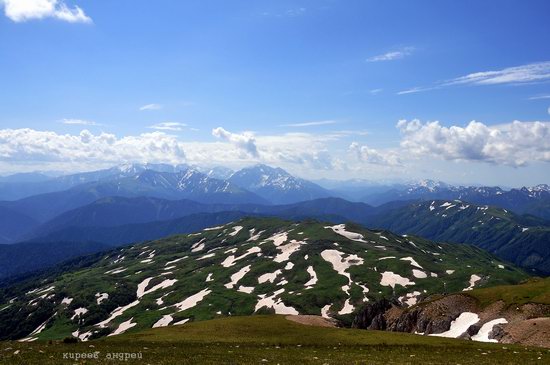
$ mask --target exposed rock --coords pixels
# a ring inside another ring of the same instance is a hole
[[[365,305],[365,308],[361,309],[354,319],[352,323],[353,328],[367,329],[380,330],[385,330],[387,326],[386,325],[386,321],[384,316],[385,312],[392,308],[395,304],[386,299],[379,300],[380,301]]]

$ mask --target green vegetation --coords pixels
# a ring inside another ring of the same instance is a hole
[[[504,301],[507,306],[516,305],[520,305],[530,303],[550,305],[550,278],[541,279],[539,278],[533,278],[524,283],[517,285],[508,285],[477,289],[468,292],[467,294],[477,299],[483,307],[488,305],[497,301]]]
[[[151,330],[78,344],[64,344],[61,340],[50,344],[41,341],[27,344],[12,342],[0,343],[0,364],[39,364],[43,365],[64,364],[110,364],[119,362],[105,359],[110,354],[130,353],[141,354],[142,359],[130,359],[123,363],[134,364],[273,364],[458,364],[466,365],[503,364],[543,364],[550,358],[550,351],[511,345],[488,344],[399,333],[305,326],[287,320],[282,316],[251,316],[219,319]],[[98,359],[75,360],[62,358],[64,353],[91,353],[99,351]]]
[[[63,270],[33,278],[0,292],[0,339],[22,339],[38,328],[43,329],[30,338],[44,340],[58,340],[73,334],[87,339],[105,336],[117,330],[133,332],[149,329],[165,316],[171,316],[170,324],[185,320],[192,322],[208,320],[226,316],[247,315],[262,313],[294,313],[320,315],[323,311],[349,325],[356,311],[366,302],[386,298],[398,299],[412,293],[419,300],[434,294],[458,292],[469,286],[473,275],[481,276],[475,288],[517,283],[529,277],[526,273],[473,246],[441,244],[415,237],[398,236],[386,231],[371,231],[356,225],[341,226],[334,231],[332,226],[314,221],[297,223],[273,219],[256,219],[250,218],[195,234],[175,236],[113,250]],[[333,266],[342,260],[345,270],[339,274]],[[306,283],[311,280],[312,269],[318,281],[306,287]],[[332,252],[332,263],[325,255]],[[267,273],[270,279],[258,280]],[[199,299],[186,301],[199,295]],[[381,282],[385,274],[387,282]],[[100,296],[106,297],[98,302]]]

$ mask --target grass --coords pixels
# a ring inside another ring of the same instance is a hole
[[[517,285],[505,285],[486,288],[476,289],[467,293],[469,295],[477,299],[482,307],[486,306],[497,301],[501,300],[505,302],[507,306],[516,305],[520,305],[529,303],[550,305],[550,278],[544,279],[531,279],[524,283]]]
[[[544,364],[550,359],[550,350],[498,344],[488,344],[399,333],[304,326],[287,320],[282,316],[259,316],[233,317],[156,329],[83,343],[73,344],[38,342],[29,343],[7,342],[0,343],[0,364],[110,364],[119,362],[106,359],[109,353],[141,353],[142,359],[123,361],[129,364],[313,364],[473,364]],[[62,358],[64,353],[91,353],[99,351],[98,359],[75,360]]]

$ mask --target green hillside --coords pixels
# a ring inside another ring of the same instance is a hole
[[[547,221],[531,216],[520,216],[504,209],[487,206],[479,206],[459,201],[440,201],[436,200],[412,204],[408,206],[393,210],[374,219],[368,225],[372,227],[381,227],[402,234],[413,234],[437,241],[473,244],[521,267],[535,270],[544,274],[550,274],[550,226]]]
[[[385,231],[370,231],[354,225],[328,225],[313,221],[297,223],[272,219],[254,219],[250,218],[193,234],[177,236],[114,250],[85,266],[57,275],[43,276],[3,290],[0,301],[0,339],[58,339],[73,335],[83,340],[164,326],[228,316],[258,314],[312,314],[337,318],[346,323],[351,322],[354,312],[368,301],[393,297],[410,306],[430,294],[453,292],[480,287],[517,283],[528,277],[525,273],[473,246],[440,244],[414,237],[401,237]]]

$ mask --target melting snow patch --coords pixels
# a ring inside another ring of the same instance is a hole
[[[287,263],[284,269],[286,270],[290,270],[294,267],[294,263],[290,262],[287,262]]]
[[[352,313],[354,309],[354,306],[350,304],[350,300],[351,299],[347,298],[342,309],[338,312],[338,314],[343,315]]]
[[[212,291],[209,289],[204,289],[199,292],[174,305],[174,307],[178,307],[179,311],[183,311],[193,307],[195,306],[204,299],[204,297],[208,295]]]
[[[380,261],[388,259],[394,259],[397,257],[393,256],[385,256],[387,257],[382,257],[377,260]]]
[[[456,271],[454,270],[446,270],[445,272],[450,275],[454,273]]]
[[[231,277],[231,282],[228,283],[224,285],[226,288],[230,289],[234,287],[240,279],[241,280],[250,270],[251,265],[247,265],[239,270],[238,272],[234,273]]]
[[[112,333],[108,335],[108,337],[111,336],[118,335],[123,333],[129,329],[137,325],[137,323],[132,323],[133,317],[128,320],[124,322],[122,322],[116,330]]]
[[[281,294],[286,290],[283,288],[274,292],[272,296],[266,297],[266,294],[259,295],[260,300],[258,302],[255,307],[255,312],[262,308],[262,307],[273,308],[276,314],[297,315],[300,313],[292,307],[285,305],[279,297],[276,301],[274,298]]]
[[[71,318],[71,320],[74,320],[75,318],[80,316],[88,312],[88,309],[81,307],[76,309],[75,308],[74,314]]]
[[[317,277],[316,272],[315,272],[313,267],[311,266],[310,265],[307,269],[307,271],[310,275],[310,280],[304,284],[306,288],[307,289],[313,288],[311,287],[316,284],[318,280]]]
[[[273,242],[275,246],[279,246],[285,242],[286,242],[287,238],[287,232],[283,232],[274,235],[267,239],[273,241]]]
[[[173,323],[173,325],[181,325],[186,323],[190,320],[188,318],[186,319],[184,319],[180,321]]]
[[[414,285],[415,283],[411,281],[407,278],[401,276],[390,271],[387,271],[382,273],[382,278],[380,282],[380,285],[385,286],[389,286],[393,288],[397,285],[406,286],[410,285]]]
[[[108,293],[96,293],[95,295],[97,304],[100,305],[104,300],[108,299],[109,295]]]
[[[210,231],[222,229],[224,227],[223,225],[221,226],[211,227],[203,229],[203,231]]]
[[[462,290],[464,291],[467,291],[472,290],[477,282],[481,280],[481,277],[475,274],[472,274],[469,281],[469,287],[468,287]]]
[[[191,247],[191,252],[198,252],[204,249],[205,248],[205,244],[203,243],[206,239],[205,237],[198,242],[194,243]]]
[[[276,280],[277,276],[281,274],[282,272],[281,270],[277,270],[271,273],[262,274],[262,275],[258,277],[258,283],[262,284],[268,281],[272,283]]]
[[[173,320],[173,317],[170,315],[163,315],[163,317],[153,324],[152,328],[165,327],[169,325]]]
[[[73,300],[73,298],[66,297],[62,299],[61,304],[63,304],[70,305]]]
[[[147,290],[145,290],[149,283],[153,278],[148,278],[144,280],[138,285],[136,295],[138,299],[142,297],[147,294],[151,293],[157,290],[162,289],[169,287],[173,285],[177,282],[177,279],[167,279],[160,283]]]
[[[416,262],[412,257],[407,257],[399,259],[403,261],[408,261],[410,262],[412,266],[419,267],[417,268],[423,269],[423,267]]]
[[[508,323],[508,321],[504,318],[499,318],[490,321],[482,325],[482,326],[476,335],[472,336],[471,339],[475,341],[486,342],[499,342],[495,339],[491,339],[490,340],[489,335],[495,325]]]
[[[445,332],[437,334],[430,334],[430,336],[444,337],[453,338],[458,338],[467,331],[470,326],[475,324],[479,321],[479,317],[477,314],[470,312],[462,312],[455,320],[451,322],[450,329]]]
[[[239,285],[238,291],[241,292],[249,294],[251,294],[255,288],[253,287],[246,287],[241,285],[240,287]]]
[[[329,305],[325,305],[321,310],[321,316],[325,318],[331,318],[328,314],[329,311],[332,304],[327,304]]]
[[[415,305],[417,302],[417,297],[422,294],[418,291],[414,291],[411,293],[407,293],[406,295],[399,297],[399,301],[402,303],[407,304],[408,307]]]
[[[232,232],[227,235],[231,236],[235,236],[244,228],[241,226],[234,226],[233,228],[233,232]]]
[[[139,300],[137,300],[125,306],[116,308],[116,309],[112,311],[110,317],[103,321],[98,323],[96,326],[103,328],[110,322],[115,318],[121,315],[127,310],[139,304]]]
[[[185,259],[189,257],[187,256],[180,258],[170,261],[166,262],[165,266],[168,266],[172,264],[176,263]]]
[[[207,254],[201,257],[197,258],[197,260],[204,260],[208,258],[214,257],[215,255],[215,253],[209,253],[211,254]]]
[[[306,243],[302,241],[291,240],[289,243],[284,245],[280,245],[276,248],[281,251],[276,256],[273,261],[279,263],[281,263],[289,260],[290,256],[295,252],[299,250],[301,245]]]
[[[249,249],[246,252],[240,256],[236,257],[233,255],[228,256],[221,264],[223,267],[227,268],[235,265],[236,262],[244,258],[249,255],[256,253],[261,253],[261,249],[258,247],[253,247]]]
[[[206,278],[205,282],[209,282],[213,281],[212,276],[214,274],[210,273],[206,276],[208,277]]]
[[[427,274],[423,271],[415,269],[412,270],[414,278],[424,279],[422,278],[427,278]]]
[[[339,224],[341,225],[327,226],[323,227],[326,229],[331,229],[336,233],[353,241],[366,242],[363,238],[364,238],[364,236],[358,233],[352,232],[346,230],[346,225],[344,224]]]
[[[266,232],[263,230],[261,231],[255,234],[254,235],[255,229],[251,229],[249,232],[251,237],[247,240],[248,242],[253,241],[254,241],[258,240],[263,232]]]

